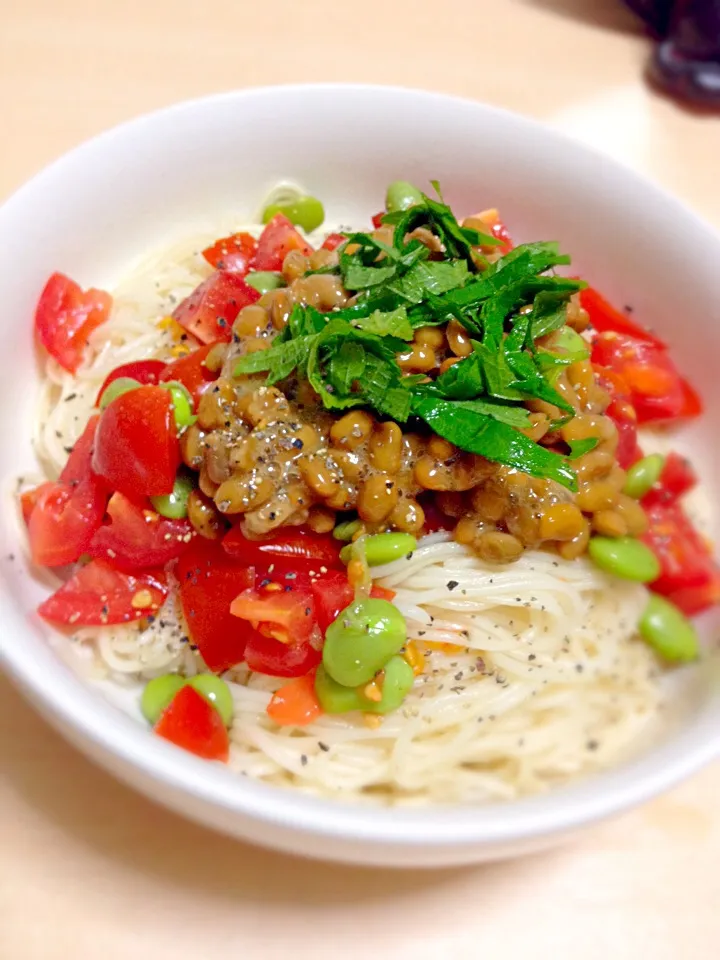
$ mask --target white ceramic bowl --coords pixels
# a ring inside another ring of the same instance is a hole
[[[637,175],[536,123],[480,104],[408,90],[353,86],[313,86],[242,91],[183,104],[123,125],[74,150],[23,187],[0,211],[0,471],[8,495],[18,473],[32,465],[30,423],[36,379],[31,328],[34,304],[49,273],[61,269],[84,284],[111,288],[130,261],[172,239],[232,215],[248,218],[275,180],[292,176],[325,201],[330,222],[363,223],[380,207],[386,183],[398,177],[421,183],[438,177],[449,202],[463,213],[498,205],[517,240],[558,239],[574,256],[574,266],[620,304],[631,303],[640,319],[651,322],[669,339],[680,367],[690,372],[705,398],[709,412],[686,437],[707,479],[719,476],[717,447],[713,443],[720,401],[716,364],[720,351],[720,238],[685,208]],[[676,705],[666,731],[635,760],[565,789],[511,804],[407,811],[381,810],[311,799],[235,776],[166,744],[72,672],[57,653],[57,641],[32,612],[44,591],[24,562],[15,510],[7,495],[0,516],[0,649],[5,666],[32,703],[83,751],[121,779],[177,811],[234,836],[305,855],[365,864],[431,866],[494,859],[546,846],[588,824],[652,797],[715,756],[720,746],[720,691],[714,661],[686,671],[676,684]]]

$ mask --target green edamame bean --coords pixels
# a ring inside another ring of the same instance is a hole
[[[660,564],[654,553],[641,541],[628,537],[613,538],[597,536],[591,538],[588,547],[588,553],[597,566],[607,572],[623,579],[644,583],[651,582],[660,575]]]
[[[139,382],[133,378],[125,377],[119,377],[110,383],[101,396],[99,406],[103,410],[116,398],[141,386]]]
[[[192,396],[184,385],[177,381],[170,381],[158,385],[171,393],[175,421],[177,429],[180,430],[191,425],[195,422],[194,409]]]
[[[366,537],[364,542],[366,562],[370,566],[379,566],[404,557],[413,552],[417,547],[417,541],[415,537],[406,533],[382,533]]]
[[[552,350],[560,349],[574,362],[581,361],[587,359],[590,355],[587,342],[574,330],[568,326],[564,326],[554,334]]]
[[[369,682],[373,677],[403,646],[406,641],[406,623],[398,609],[386,600],[370,598],[356,601],[343,610],[327,629],[323,654],[323,664],[328,674],[339,683],[349,687],[355,687]]]
[[[259,292],[263,294],[275,289],[286,286],[285,281],[280,273],[268,271],[254,271],[247,274],[244,279],[246,283],[254,288]]]
[[[668,661],[684,662],[696,659],[699,653],[699,639],[693,625],[673,603],[656,594],[652,594],[639,623],[639,630],[645,641],[660,655]]]
[[[344,521],[336,525],[333,531],[333,538],[337,540],[347,542],[351,541],[352,537],[361,526],[361,521],[357,520]]]
[[[229,727],[232,721],[234,709],[234,702],[228,685],[219,677],[210,673],[203,673],[191,677],[187,682],[191,686],[218,710],[225,726]]]
[[[308,234],[320,227],[325,218],[324,208],[320,200],[310,195],[306,195],[278,203],[271,204],[264,209],[261,220],[266,224],[278,213],[284,214],[293,224],[302,227]]]
[[[413,185],[406,181],[394,181],[388,186],[386,194],[386,210],[391,213],[408,209],[423,202],[423,198],[421,192]]]
[[[407,694],[413,685],[414,681],[414,674],[412,668],[402,656],[393,656],[386,664],[384,668],[384,677],[382,683],[382,699],[378,702],[370,701],[365,698],[367,704],[362,708],[366,712],[385,714],[398,709],[402,704]]]
[[[365,710],[369,701],[354,688],[345,686],[332,679],[321,663],[317,670],[315,678],[315,691],[323,711],[328,714],[336,714],[345,713],[356,710]]]
[[[659,454],[652,454],[642,459],[629,468],[623,490],[626,495],[636,499],[642,498],[657,482],[662,472],[665,462],[665,457]]]
[[[151,679],[146,685],[141,695],[140,706],[143,715],[153,727],[159,720],[161,715],[186,682],[186,679],[175,674],[167,674]]]
[[[179,473],[176,478],[173,490],[170,494],[150,497],[151,502],[154,508],[161,516],[171,519],[184,519],[187,515],[187,508],[188,498],[194,487],[192,479],[186,473]]]

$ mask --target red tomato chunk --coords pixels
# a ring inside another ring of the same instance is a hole
[[[108,374],[97,396],[95,405],[98,406],[105,391],[110,384],[120,378],[131,378],[142,384],[149,384],[153,385],[158,383],[166,366],[164,361],[151,359],[142,361],[136,361],[121,365]]]
[[[180,454],[171,396],[168,390],[157,386],[143,386],[119,396],[109,404],[101,416],[96,433],[92,465],[96,473],[107,481],[110,487],[132,499],[172,493],[177,469],[180,463]]]
[[[79,285],[61,273],[53,273],[42,292],[35,312],[35,332],[38,340],[56,361],[68,371],[74,373],[80,365],[90,334],[108,318],[113,301],[108,293],[92,288],[83,292]]]
[[[251,266],[255,271],[280,271],[286,255],[295,249],[307,257],[314,251],[285,215],[278,213],[270,221],[264,229],[258,243],[258,249],[254,260]]]
[[[172,316],[181,326],[203,343],[207,344],[220,341],[229,342],[232,338],[232,326],[240,310],[260,299],[260,293],[252,287],[245,283],[240,274],[217,271],[205,281],[174,310]]]
[[[241,232],[218,240],[211,246],[203,250],[203,256],[208,263],[216,269],[239,274],[243,276],[248,272],[249,266],[257,251],[258,241],[248,233]]]
[[[196,407],[200,398],[212,382],[217,379],[219,374],[209,370],[204,362],[215,343],[210,343],[198,348],[188,355],[174,360],[166,366],[160,378],[161,382],[177,381],[183,384],[191,394]]]
[[[204,759],[226,762],[229,756],[229,737],[219,712],[200,694],[189,684],[180,689],[171,702],[161,715],[154,728],[156,734],[174,744]]]
[[[339,545],[331,536],[313,533],[296,528],[278,531],[271,540],[249,540],[243,534],[237,525],[227,533],[223,541],[223,547],[229,555],[243,561],[247,564],[266,568],[271,565],[278,571],[310,571],[321,572],[321,568],[339,568],[343,566],[339,556]]]
[[[112,568],[103,562],[95,560],[80,567],[66,583],[39,606],[38,612],[45,619],[54,623],[77,627],[126,623],[156,614],[163,604],[168,594],[167,576],[163,570],[147,571],[137,576],[127,574]]]
[[[184,519],[165,519],[153,510],[149,503],[139,504],[133,502],[120,493],[114,493],[110,500],[107,509],[109,522],[100,527],[93,537],[88,549],[91,556],[104,560],[118,569],[130,572],[148,568],[161,567],[180,556],[187,548],[194,534],[188,521]]]

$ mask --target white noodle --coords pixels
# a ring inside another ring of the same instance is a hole
[[[454,644],[449,650],[427,648],[425,669],[399,711],[386,717],[376,730],[359,716],[323,717],[305,728],[277,728],[264,712],[272,693],[283,681],[252,674],[243,665],[228,675],[235,702],[230,766],[239,772],[308,793],[378,803],[475,802],[510,799],[538,791],[611,764],[630,749],[660,705],[657,666],[650,650],[635,637],[635,626],[646,599],[645,588],[608,578],[585,560],[565,561],[550,552],[531,551],[509,566],[492,568],[441,534],[426,538],[412,556],[374,571],[383,585],[396,591],[396,604],[407,618],[409,637],[419,643]],[[87,360],[73,377],[48,360],[33,441],[46,476],[56,477],[87,420],[104,377],[121,362],[152,357],[168,359],[175,344],[171,332],[156,324],[210,272],[198,252],[214,235],[208,234],[146,260],[116,291],[111,319],[93,334]],[[172,597],[156,620],[142,630],[138,625],[82,629],[72,640],[79,654],[94,650],[96,665],[116,683],[129,684],[169,671],[191,674],[202,668]]]

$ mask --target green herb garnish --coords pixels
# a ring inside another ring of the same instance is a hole
[[[265,373],[270,384],[292,377],[308,380],[328,410],[363,407],[402,423],[419,419],[459,448],[538,477],[552,479],[574,491],[578,482],[570,462],[594,447],[596,440],[574,442],[567,457],[549,450],[521,433],[531,426],[526,400],[544,400],[568,414],[556,422],[562,425],[573,417],[574,409],[554,387],[558,374],[579,355],[562,342],[559,354],[537,342],[549,334],[565,330],[568,300],[584,283],[548,274],[555,266],[570,263],[554,243],[522,244],[490,265],[474,247],[497,245],[496,239],[461,227],[434,183],[440,201],[424,195],[422,203],[383,217],[383,222],[394,226],[392,243],[385,243],[366,233],[350,233],[333,270],[356,296],[354,305],[325,315],[311,307],[295,305],[285,329],[267,350],[242,356],[235,365],[234,375]],[[396,361],[419,326],[443,324],[456,318],[472,337],[473,352],[428,383],[426,377],[405,375]],[[416,238],[405,239],[418,226],[429,230],[442,242],[442,260]]]

